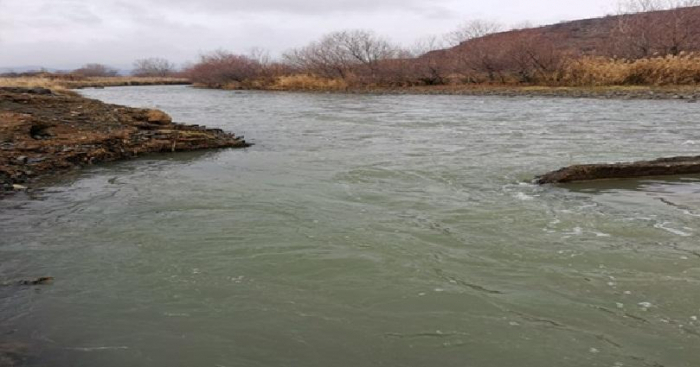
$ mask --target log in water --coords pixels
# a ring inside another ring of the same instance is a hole
[[[563,168],[559,170],[551,172],[536,178],[536,182],[540,184],[563,183],[610,179],[620,179],[661,176],[684,175],[693,175],[700,174],[700,156],[692,157],[678,157],[664,158],[648,161],[641,161],[625,163],[603,164],[595,164],[575,165]]]

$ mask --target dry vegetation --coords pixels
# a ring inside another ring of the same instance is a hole
[[[183,78],[163,77],[121,77],[117,76],[113,77],[87,77],[39,75],[34,76],[18,77],[0,77],[0,87],[21,87],[34,88],[38,87],[45,88],[60,92],[65,92],[70,89],[76,89],[92,87],[131,86],[134,85],[164,85],[189,84],[188,80]]]
[[[281,60],[274,62],[260,55],[242,55],[219,51],[204,56],[183,74],[197,84],[204,87],[285,90],[359,90],[389,88],[410,88],[458,86],[469,90],[476,86],[540,86],[563,87],[640,86],[699,86],[700,80],[700,8],[694,0],[663,1],[659,0],[633,0],[624,2],[621,13],[617,16],[563,23],[546,27],[519,29],[501,32],[502,26],[490,21],[468,21],[458,30],[447,34],[444,39],[426,38],[407,50],[370,31],[354,30],[331,33],[303,47],[288,51]],[[454,45],[445,50],[443,45]]]
[[[692,54],[673,56],[672,55],[644,58],[635,60],[617,59],[598,57],[586,57],[569,61],[563,68],[563,72],[559,79],[559,83],[564,85],[579,86],[635,85],[651,85],[655,86],[674,85],[700,85],[700,55]]]
[[[36,86],[59,90],[89,87],[191,83],[206,88],[322,91],[352,91],[431,88],[443,90],[458,88],[469,90],[482,88],[543,86],[550,87],[592,87],[681,86],[698,88],[700,81],[700,0],[622,0],[620,14],[613,16],[568,22],[542,27],[529,27],[507,30],[497,22],[485,20],[467,21],[458,29],[441,37],[428,37],[419,41],[412,47],[404,48],[371,31],[349,30],[330,33],[305,46],[290,50],[278,60],[274,60],[264,51],[257,49],[246,55],[221,50],[202,55],[198,61],[179,73],[169,60],[158,58],[139,59],[135,62],[131,77],[118,77],[115,69],[99,64],[87,64],[76,70],[65,74],[36,73],[30,77],[0,78],[0,86]]]

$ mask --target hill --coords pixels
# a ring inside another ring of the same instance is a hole
[[[530,41],[535,40],[559,51],[577,56],[584,55],[611,56],[630,58],[648,57],[657,54],[677,54],[683,51],[700,51],[700,6],[695,6],[668,10],[610,16],[598,18],[570,21],[546,26],[495,33],[465,41],[455,47],[445,50],[434,51],[423,56],[443,55],[448,52],[453,53],[468,52],[477,47],[489,47],[497,49],[517,41]]]

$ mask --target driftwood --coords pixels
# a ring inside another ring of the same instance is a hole
[[[641,161],[625,163],[575,165],[567,167],[539,176],[534,180],[539,184],[562,183],[608,179],[617,179],[675,175],[700,174],[700,156],[693,157],[677,157],[665,158],[649,161]]]

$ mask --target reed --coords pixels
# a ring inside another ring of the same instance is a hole
[[[24,77],[0,77],[0,87],[17,87],[34,88],[38,87],[50,89],[59,92],[64,92],[69,89],[76,89],[94,87],[127,86],[134,85],[164,85],[189,84],[188,79],[176,78],[140,77],[78,77],[70,75],[64,75],[60,76],[52,75]]]
[[[324,78],[309,74],[294,74],[292,75],[282,76],[275,79],[272,85],[271,85],[266,89],[277,90],[293,90],[316,91],[338,91],[347,90],[350,84],[345,80],[337,78]]]
[[[662,56],[632,60],[597,57],[586,57],[570,60],[564,65],[557,82],[558,84],[568,86],[600,86],[633,85],[661,86],[670,85],[700,85],[700,55],[692,53],[687,54]]]

